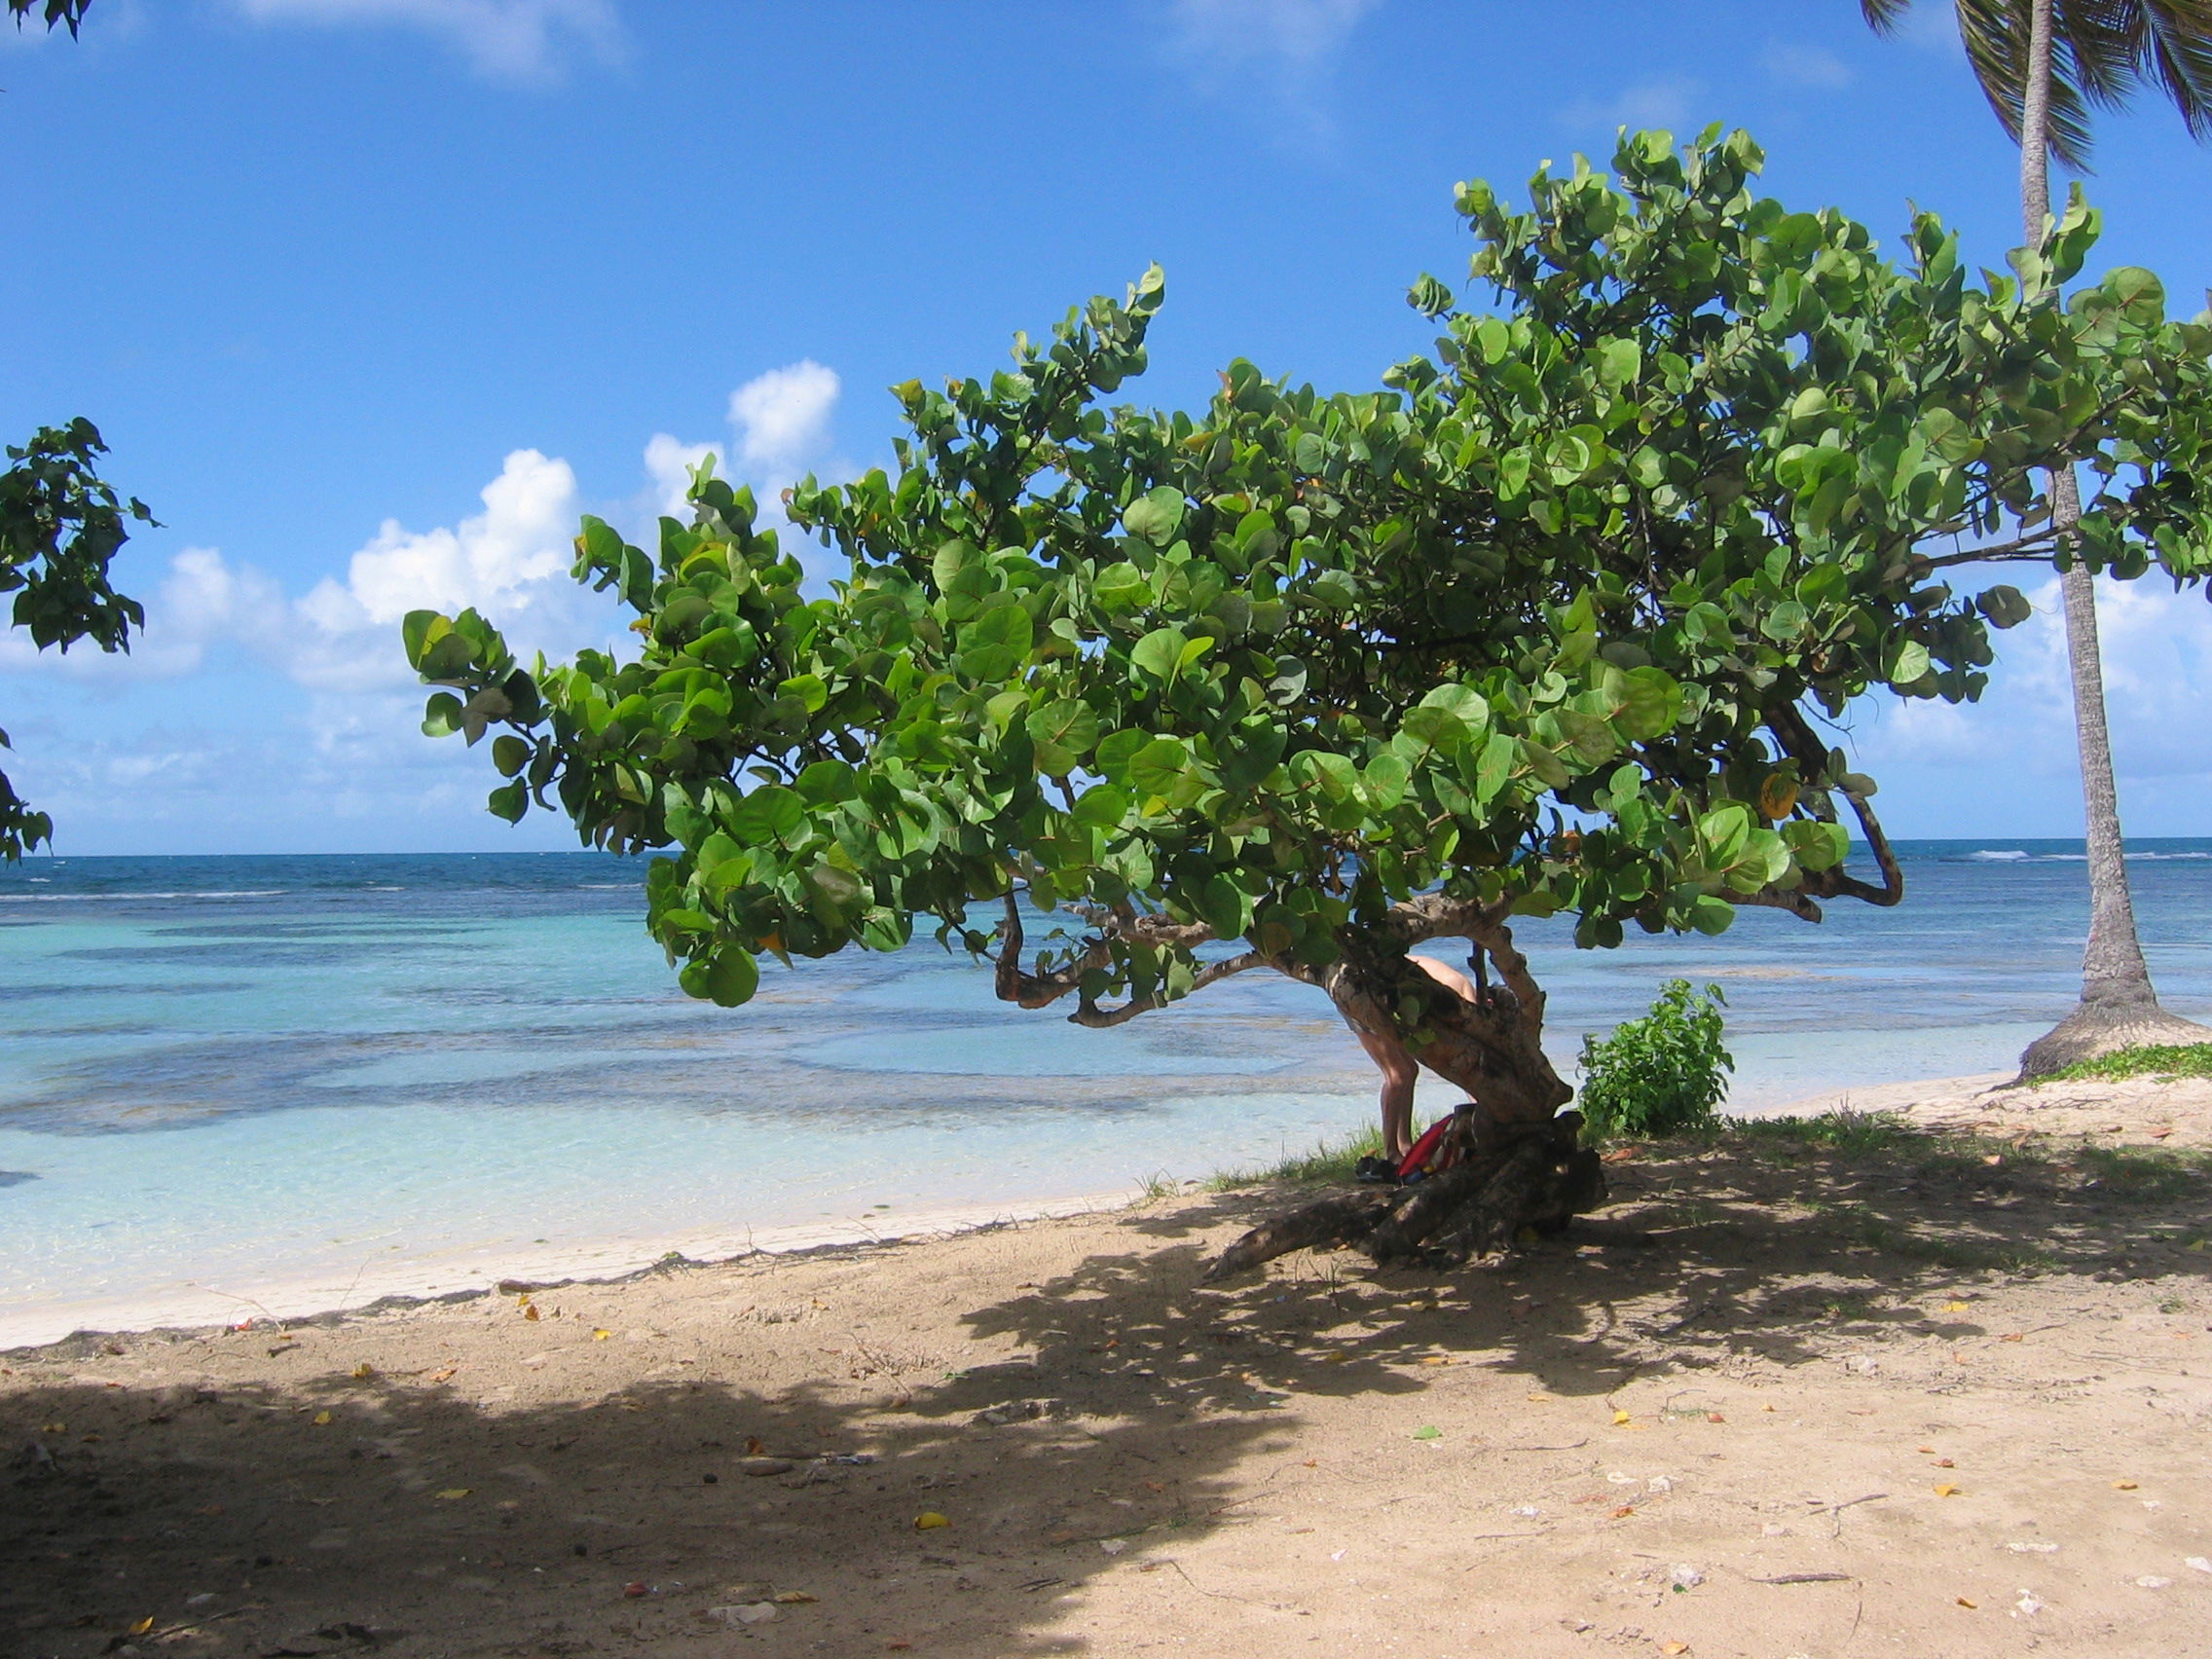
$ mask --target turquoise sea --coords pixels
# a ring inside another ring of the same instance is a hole
[[[1255,974],[1108,1032],[995,1003],[985,972],[926,942],[890,957],[858,954],[768,973],[755,1004],[726,1012],[684,999],[642,925],[641,865],[584,854],[39,859],[0,870],[0,1346],[147,1320],[203,1322],[482,1285],[488,1278],[627,1271],[675,1250],[698,1257],[1023,1211],[1270,1160],[1363,1123],[1375,1085],[1347,1032],[1315,991]],[[1588,1032],[1640,1013],[1676,974],[1726,986],[1741,1112],[1825,1090],[2001,1068],[2071,1005],[2087,908],[2078,842],[1907,842],[1908,899],[1895,911],[1838,903],[1821,927],[1751,910],[1721,939],[1637,939],[1618,952],[1575,952],[1561,923],[1525,928],[1564,1064]],[[2131,868],[2147,952],[2168,1007],[2212,1018],[2212,840],[2133,843]],[[1441,1110],[1452,1096],[1431,1081],[1422,1104]]]

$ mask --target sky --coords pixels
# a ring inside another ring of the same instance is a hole
[[[0,435],[89,416],[112,445],[104,471],[163,522],[133,538],[114,571],[149,620],[128,659],[0,639],[0,767],[56,822],[61,854],[535,849],[575,844],[552,814],[510,828],[485,814],[486,756],[424,736],[396,624],[407,608],[479,606],[521,646],[561,654],[615,639],[619,619],[566,575],[578,515],[594,511],[635,533],[681,498],[685,464],[710,449],[767,498],[803,472],[841,476],[890,461],[894,382],[989,372],[1012,339],[1161,263],[1169,283],[1147,375],[1123,394],[1163,408],[1202,403],[1232,357],[1330,389],[1364,389],[1432,333],[1402,300],[1424,271],[1463,288],[1469,240],[1451,208],[1454,182],[1481,176],[1514,193],[1542,161],[1609,155],[1617,126],[1745,126],[1767,149],[1766,190],[1796,208],[1840,204],[1893,244],[1914,202],[1959,226],[1971,259],[1997,265],[2017,235],[2016,158],[1968,74],[1945,5],[1920,0],[1899,39],[1873,37],[1850,0],[1095,0],[692,5],[673,0],[93,0],[81,38],[0,31]],[[2082,816],[2053,585],[2030,624],[2005,636],[1993,689],[1972,707],[1869,702],[1851,740],[1896,836],[2078,836]],[[2131,835],[2212,834],[2212,605],[2153,579],[2108,593],[2101,615],[2122,811]],[[2160,104],[2101,117],[2090,192],[2108,226],[2092,266],[2147,264],[2189,313],[2212,276],[2211,157]]]

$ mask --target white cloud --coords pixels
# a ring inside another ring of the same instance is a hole
[[[612,0],[231,0],[238,12],[262,23],[295,22],[326,26],[376,25],[410,27],[436,36],[461,51],[479,74],[492,79],[541,84],[559,79],[572,47],[579,47],[606,60],[619,52],[620,32]]]
[[[173,557],[168,573],[155,591],[143,599],[146,626],[133,637],[129,653],[105,653],[83,643],[68,652],[35,650],[26,635],[13,632],[0,636],[0,670],[36,671],[67,679],[108,682],[169,678],[192,673],[203,664],[210,646],[228,639],[263,645],[280,634],[285,602],[277,585],[256,571],[229,567],[217,549],[190,546]]]
[[[643,458],[651,482],[646,493],[645,516],[686,518],[692,470],[716,450],[709,444],[685,444],[668,433],[657,432],[647,441]]]
[[[830,424],[842,387],[837,373],[809,358],[784,368],[771,370],[744,384],[730,395],[727,418],[738,436],[740,465],[766,478],[790,481],[826,454],[830,438]]]
[[[2212,778],[2212,608],[2201,591],[2176,592],[2156,573],[2134,582],[2097,581],[2101,655],[2116,770],[2124,785],[2126,779]],[[2079,770],[2058,583],[2052,578],[2030,593],[2037,613],[2019,628],[1994,636],[1998,659],[1991,687],[1978,705],[1954,706],[1925,701],[1891,704],[1863,735],[1860,748],[1876,777],[1890,760],[1932,766],[2001,767],[2049,777],[2073,777]]]
[[[1687,123],[1692,101],[1704,92],[1702,82],[1681,77],[1662,77],[1634,84],[1609,99],[1580,97],[1562,111],[1562,120],[1571,128],[1680,129]]]
[[[1834,54],[1824,49],[1777,42],[1769,46],[1763,55],[1763,66],[1772,78],[1787,85],[1816,90],[1837,90],[1851,85],[1855,78],[1853,69]]]

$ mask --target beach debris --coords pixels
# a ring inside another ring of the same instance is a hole
[[[471,1495],[472,1488],[460,1487],[440,1490],[435,1495],[438,1499],[450,1501],[463,1499]]]
[[[2201,1572],[2212,1574],[2212,1559],[2200,1556],[2193,1556],[2185,1559],[2185,1565],[2192,1569]]]
[[[368,1380],[376,1375],[375,1369],[369,1362],[363,1361],[356,1364],[350,1373],[354,1380]]]
[[[1686,1564],[1677,1564],[1670,1568],[1669,1581],[1676,1589],[1685,1591],[1696,1587],[1705,1581],[1705,1575],[1693,1566]]]
[[[2046,1604],[2030,1591],[2023,1587],[2015,1604],[2016,1610],[2020,1613],[2031,1617],[2043,1610]]]
[[[1124,1553],[1128,1545],[1126,1539],[1119,1537],[1106,1537],[1098,1540],[1101,1550],[1112,1557]]]
[[[949,1528],[951,1524],[948,1518],[940,1512],[926,1510],[915,1518],[913,1526],[916,1530],[927,1530]]]
[[[2005,1547],[2011,1553],[2027,1553],[2047,1554],[2056,1552],[2060,1545],[2053,1541],[2032,1540],[2016,1540],[2008,1543]]]
[[[986,1409],[977,1413],[975,1421],[979,1425],[1004,1425],[1012,1422],[1039,1419],[1047,1415],[1047,1403],[1034,1400],[1018,1400]]]
[[[811,1593],[798,1590],[791,1590],[778,1593],[769,1599],[779,1605],[790,1605],[815,1604],[819,1602],[819,1598]]]
[[[1424,1425],[1413,1431],[1411,1438],[1418,1441],[1434,1441],[1442,1438],[1442,1430],[1435,1425]]]
[[[2137,1577],[2132,1581],[2139,1587],[2155,1590],[2166,1588],[2171,1584],[2172,1579],[2155,1574],[2144,1574]]]
[[[1671,1477],[1664,1475],[1658,1475],[1650,1478],[1645,1484],[1646,1493],[1655,1495],[1670,1493],[1674,1488]]]
[[[739,1466],[744,1474],[755,1477],[766,1477],[791,1472],[796,1465],[793,1459],[768,1456],[754,1456],[742,1459]]]
[[[762,1600],[756,1602],[719,1605],[708,1608],[704,1616],[725,1624],[749,1626],[772,1622],[779,1617],[778,1607],[773,1601]]]
[[[1938,1483],[1932,1489],[1938,1497],[1949,1497],[1961,1494],[1961,1488],[1951,1483]]]

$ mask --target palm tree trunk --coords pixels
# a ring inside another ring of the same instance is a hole
[[[2212,1040],[2212,1031],[2164,1013],[2157,1002],[2139,941],[2124,860],[2104,696],[2093,577],[2077,562],[2060,574],[2084,805],[2091,923],[2084,958],[2082,1001],[2066,1019],[2028,1048],[2021,1060],[2023,1081],[2128,1046],[2150,1043],[2186,1043]],[[2022,115],[2021,203],[2026,246],[2041,245],[2050,210],[2048,174],[2053,0],[2030,0],[2030,38]],[[2049,492],[2053,527],[2063,541],[2081,515],[2078,481],[2070,467],[2051,473]]]

